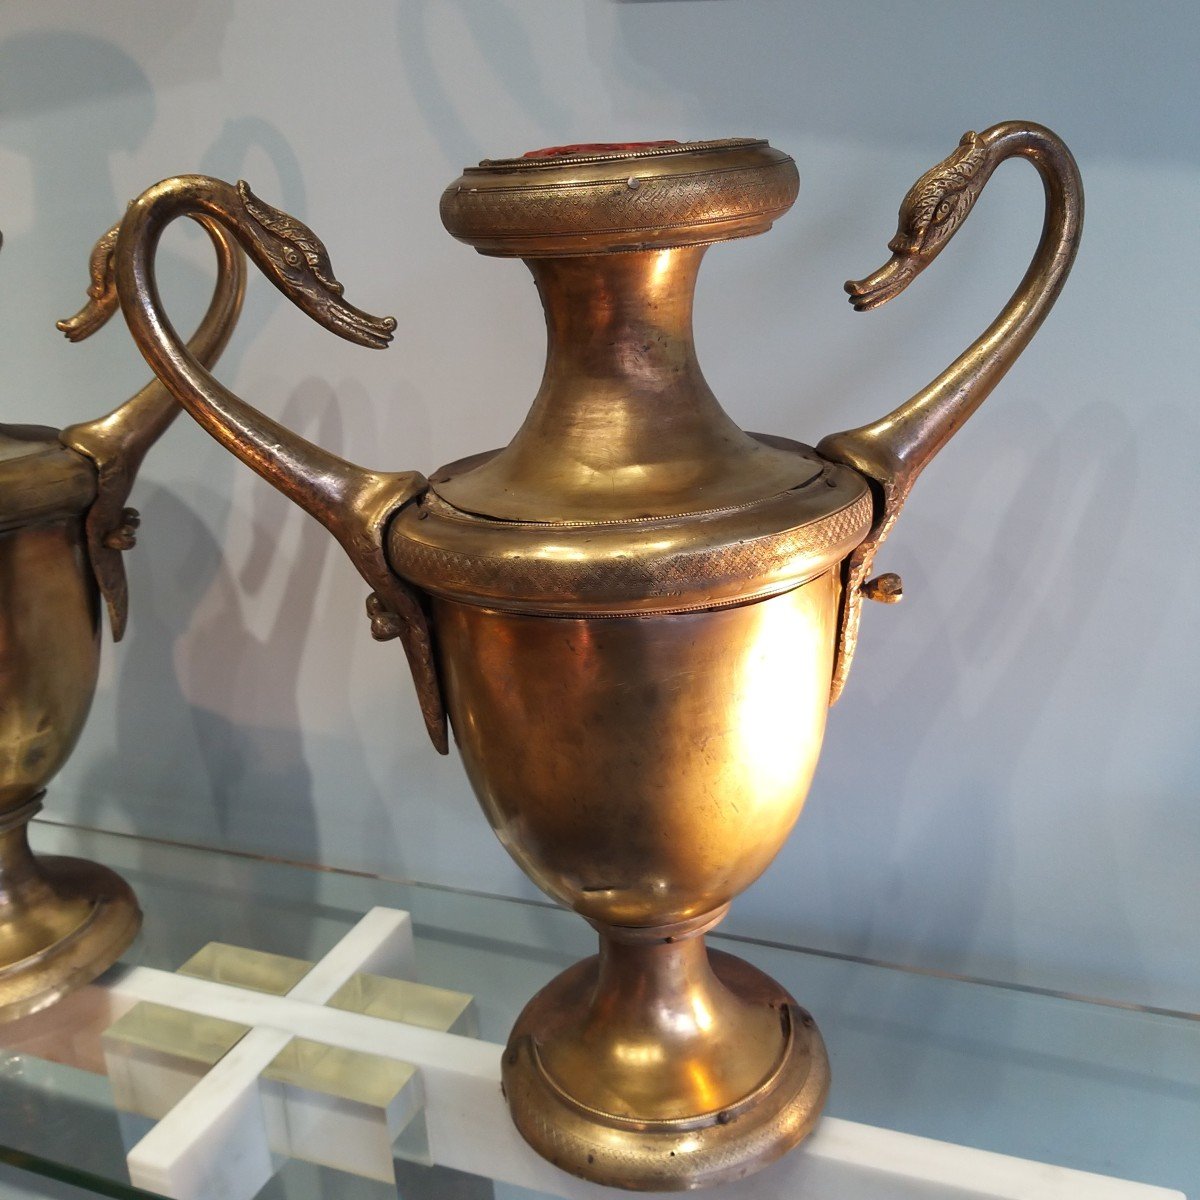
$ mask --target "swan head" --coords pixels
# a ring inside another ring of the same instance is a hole
[[[82,341],[104,326],[120,306],[116,287],[114,253],[121,225],[118,221],[98,239],[91,253],[89,264],[90,283],[87,289],[87,302],[77,313],[56,323],[56,327],[72,342]]]
[[[866,311],[881,305],[900,293],[934,260],[966,218],[995,164],[991,160],[988,145],[978,133],[966,132],[951,155],[921,176],[909,190],[901,204],[897,232],[888,244],[893,256],[883,267],[863,279],[848,281],[844,286],[856,311]]]
[[[969,130],[951,155],[920,177],[906,195],[901,205],[897,233],[888,246],[893,252],[918,255],[928,263],[944,246],[966,218],[986,179],[986,174],[980,170],[987,163],[987,151],[979,135]]]
[[[391,341],[396,325],[395,318],[374,316],[346,302],[343,297],[344,287],[334,276],[328,252],[316,234],[299,220],[271,206],[256,196],[245,181],[238,181],[237,189],[243,208],[250,219],[240,227],[247,236],[243,244],[261,269],[288,298],[319,324],[346,339],[369,348],[385,348]]]

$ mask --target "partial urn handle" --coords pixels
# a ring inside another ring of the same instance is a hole
[[[243,181],[235,186],[206,176],[190,175],[166,179],[143,193],[130,207],[122,221],[115,252],[116,287],[132,336],[152,369],[178,402],[220,443],[332,531],[374,593],[379,610],[387,612],[406,651],[428,732],[442,754],[448,751],[446,717],[434,665],[428,621],[419,595],[389,568],[385,544],[386,528],[397,511],[423,493],[429,483],[417,472],[380,472],[363,469],[317,446],[268,417],[220,384],[177,337],[165,313],[155,281],[154,258],[163,230],[177,217],[188,216],[216,224],[230,233],[273,284],[313,320],[343,338],[369,348],[386,348],[397,324],[392,317],[375,317],[346,302],[322,241],[303,223],[259,199]]]
[[[108,415],[64,428],[59,435],[63,444],[93,461],[97,477],[97,493],[85,517],[85,531],[92,570],[108,608],[113,639],[119,642],[124,634],[128,613],[128,588],[122,553],[133,546],[138,520],[136,511],[125,506],[140,467],[149,449],[173,422],[180,408],[159,379],[154,379]],[[229,340],[242,308],[246,276],[244,256],[226,229],[200,218],[216,252],[217,276],[209,309],[189,341],[188,350],[207,368],[215,363]],[[119,307],[113,259],[121,222],[116,223],[97,240],[90,255],[90,279],[85,306],[72,317],[57,321],[57,327],[71,342],[83,341],[105,325]]]
[[[844,686],[855,650],[863,597],[894,601],[896,592],[867,585],[877,549],[889,533],[918,475],[985,399],[1028,344],[1059,295],[1077,251],[1083,219],[1083,190],[1078,168],[1067,146],[1053,132],[1037,124],[1009,121],[979,133],[967,132],[951,155],[918,179],[902,201],[897,232],[889,244],[891,259],[871,276],[845,284],[855,310],[870,311],[899,294],[934,260],[965,220],[997,165],[1011,156],[1029,159],[1043,180],[1046,206],[1042,235],[1025,275],[1001,313],[975,342],[923,389],[879,421],[824,438],[817,447],[822,456],[857,469],[870,482],[876,503],[872,532],[847,561],[843,606],[830,703],[836,702]]]

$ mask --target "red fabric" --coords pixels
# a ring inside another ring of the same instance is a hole
[[[677,140],[669,140],[623,143],[605,143],[575,144],[550,147],[529,151],[521,156],[525,158],[547,158],[563,156],[586,155],[654,149],[682,144]]]

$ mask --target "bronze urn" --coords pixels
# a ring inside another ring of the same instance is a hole
[[[100,596],[106,600],[114,641],[123,637],[127,611],[127,588],[122,553],[133,545],[138,515],[124,506],[144,456],[179,411],[164,385],[155,380],[107,416],[61,430],[33,425],[0,425],[0,1022],[36,1012],[105,971],[127,947],[141,926],[141,911],[126,882],[102,865],[74,858],[32,855],[27,838],[27,824],[41,808],[45,787],[67,759],[86,721],[97,679],[100,645]],[[214,363],[229,338],[241,308],[245,276],[243,255],[225,229],[207,224],[218,258],[218,279],[209,309],[188,346],[201,362]],[[72,340],[84,339],[105,323],[118,307],[110,260],[118,234],[115,226],[98,241],[92,253],[92,282],[86,307],[58,326]]]
[[[766,231],[795,201],[798,174],[791,158],[760,140],[567,146],[470,168],[444,192],[440,211],[448,231],[486,255],[524,258],[537,281],[550,337],[543,383],[523,424],[507,447],[468,456],[429,475],[362,470],[302,440],[221,387],[174,336],[156,293],[152,261],[162,228],[183,213],[224,225],[279,288],[314,319],[352,342],[383,348],[396,326],[346,304],[321,242],[304,225],[259,200],[247,187],[189,175],[150,188],[126,214],[114,259],[119,293],[134,337],[157,375],[210,433],[334,532],[373,591],[367,603],[374,636],[403,642],[433,742],[445,752],[447,716],[478,799],[502,843],[539,886],[597,928],[600,953],[563,973],[532,999],[514,1026],[502,1064],[505,1093],[520,1134],[559,1167],[600,1183],[638,1189],[688,1189],[738,1178],[779,1156],[813,1128],[829,1086],[828,1059],[812,1018],[774,981],[734,956],[706,951],[703,936],[775,856],[803,806],[822,741],[826,712],[847,678],[863,598],[899,599],[896,576],[870,577],[873,558],[920,470],[987,395],[1041,323],[1069,270],[1079,235],[1083,196],[1073,158],[1055,135],[1036,125],[1007,123],[971,135],[908,192],[887,266],[848,288],[855,308],[868,309],[896,295],[947,244],[1000,160],[1027,157],[1046,183],[1047,219],[1030,271],[991,328],[930,385],[879,422],[809,444],[741,431],[722,409],[700,372],[692,337],[693,284],[708,245]]]

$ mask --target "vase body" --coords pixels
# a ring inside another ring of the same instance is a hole
[[[756,878],[775,855],[799,814],[817,761],[825,721],[840,584],[830,571],[779,596],[717,610],[656,616],[536,617],[439,600],[433,613],[454,736],[479,800],[502,843],[540,888],[589,919],[612,925],[657,926],[690,921],[725,905]]]
[[[532,1002],[514,1032],[505,1061],[505,1091],[522,1134],[540,1151],[593,1178],[629,1187],[694,1187],[731,1178],[780,1154],[811,1128],[828,1087],[828,1066],[814,1025],[780,988],[727,955],[710,964],[702,934],[773,859],[802,808],[818,755],[827,710],[840,585],[834,571],[770,598],[708,611],[592,617],[532,616],[437,599],[433,618],[452,728],[475,792],[502,843],[538,886],[591,921],[600,933],[603,954],[560,977]]]

